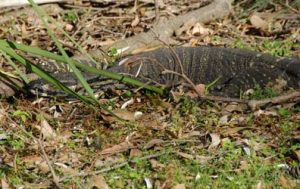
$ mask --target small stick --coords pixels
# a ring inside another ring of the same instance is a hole
[[[54,184],[56,185],[56,187],[60,189],[61,187],[59,183],[59,178],[56,174],[54,170],[53,166],[52,166],[47,154],[46,153],[41,139],[38,139],[30,133],[28,133],[24,127],[23,128],[22,124],[17,124],[15,125],[19,125],[19,127],[22,131],[36,142],[38,143],[39,147],[41,150],[43,156],[48,166],[52,176]],[[10,121],[14,122],[11,118]]]
[[[159,17],[159,7],[158,0],[155,0],[155,20],[157,24],[159,20],[160,15]]]
[[[217,101],[228,102],[234,102],[247,104],[251,109],[251,110],[255,110],[264,106],[268,104],[277,104],[293,100],[296,101],[300,101],[300,91],[294,91],[294,92],[287,94],[281,95],[276,97],[264,99],[262,100],[246,100],[235,98],[231,98],[216,96],[199,96],[200,99],[207,100]]]
[[[271,98],[260,100],[251,100],[248,102],[248,106],[253,110],[259,108],[268,104],[277,104],[289,101],[292,99],[296,99],[296,101],[298,97],[300,101],[300,91],[294,91],[294,92]]]
[[[203,96],[203,94],[201,94],[201,93],[197,88],[195,84],[183,73],[182,74],[171,70],[167,70],[167,69],[163,71],[162,70],[162,74],[168,74],[168,73],[180,76],[181,77],[189,84],[190,84],[199,97]]]
[[[112,165],[108,165],[106,168],[99,170],[85,173],[81,173],[75,174],[68,176],[66,176],[60,179],[60,182],[65,180],[68,179],[75,177],[84,177],[93,175],[97,175],[101,173],[107,172],[115,169],[123,167],[130,163],[134,163],[137,161],[135,160],[128,160],[130,161],[126,161],[113,166]],[[170,153],[172,152],[161,152],[159,153],[153,154],[139,158],[138,157],[139,162],[141,160],[146,160],[158,157],[165,154]]]
[[[49,168],[53,178],[53,181],[58,188],[61,188],[59,182],[59,178],[56,174],[53,167],[52,166],[50,161],[46,153],[42,142],[41,139],[37,139],[39,140],[35,140],[37,141],[40,148],[47,164]]]

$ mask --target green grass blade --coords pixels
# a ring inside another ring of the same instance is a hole
[[[165,94],[165,93],[164,89],[149,85],[145,84],[145,83],[135,79],[112,72],[105,70],[101,70],[94,68],[94,67],[79,63],[76,61],[71,59],[75,66],[89,72],[102,76],[117,80],[121,82],[139,87],[145,88],[146,89],[157,93],[161,95]],[[32,47],[22,44],[20,44],[13,42],[5,40],[0,40],[0,44],[4,46],[11,47],[11,48],[21,50],[36,55],[45,57],[60,62],[66,63],[65,59],[60,55],[55,54],[41,49],[40,48]]]
[[[15,69],[17,73],[21,78],[24,82],[28,84],[29,82],[29,81],[25,74],[23,74],[19,68],[17,66],[11,59],[10,56],[9,56],[4,52],[0,49],[0,54],[2,54],[7,60],[10,65]]]
[[[92,102],[91,99],[90,99],[78,94],[69,88],[63,85],[60,81],[56,79],[46,72],[37,66],[35,65],[25,58],[19,55],[12,49],[5,46],[2,45],[4,44],[0,44],[0,49],[8,55],[12,57],[25,66],[30,70],[35,73],[40,77],[53,85],[58,88],[61,89],[66,92],[66,93],[71,95],[74,96],[80,100],[89,104],[93,103]]]
[[[71,36],[66,32],[64,30],[52,17],[48,17],[50,18],[50,22],[54,24],[59,30],[61,32],[70,40],[81,53],[82,54],[86,55],[85,56],[99,67],[100,67],[99,61],[98,63],[87,51],[82,48],[80,44],[76,42],[72,36]]]
[[[83,76],[80,72],[76,67],[73,62],[68,56],[61,44],[56,37],[54,33],[50,28],[48,25],[47,21],[43,18],[48,16],[46,14],[46,13],[40,9],[36,3],[32,0],[28,0],[32,6],[34,10],[38,15],[47,30],[47,31],[51,38],[54,42],[58,48],[64,59],[68,64],[77,78],[80,82],[83,87],[87,92],[92,99],[96,102],[97,102],[92,89],[87,82]]]
[[[80,95],[64,85],[60,81],[56,79],[45,71],[29,61],[23,57],[17,54],[14,50],[3,43],[0,42],[0,50],[4,52],[4,53],[18,61],[40,77],[56,87],[60,89],[82,101],[89,105],[90,107],[95,108],[94,106],[90,106],[95,102],[91,99],[84,96]],[[123,119],[119,117],[114,113],[110,110],[103,106],[98,103],[102,109],[103,109],[112,115],[118,118],[119,120],[124,121]],[[25,90],[17,86],[15,87],[17,87],[21,90]]]

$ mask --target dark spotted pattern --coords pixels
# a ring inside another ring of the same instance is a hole
[[[287,88],[300,88],[300,58],[279,58],[269,55],[246,50],[225,48],[209,47],[179,47],[172,50],[165,48],[159,49],[152,51],[135,55],[121,61],[123,64],[120,66],[117,64],[107,70],[139,78],[144,81],[149,81],[154,84],[158,84],[166,86],[174,86],[183,82],[179,75],[163,72],[169,70],[181,73],[181,64],[183,69],[183,73],[189,77],[195,84],[208,84],[217,81],[210,90],[210,94],[234,97],[238,97],[242,91],[252,88],[256,85],[264,87],[277,79],[283,80],[287,82]],[[106,90],[107,86],[112,87],[118,82],[105,78],[85,73],[84,74],[89,83],[97,82],[99,84],[92,86],[98,90]],[[77,81],[71,73],[60,73],[55,76],[69,86],[79,86]],[[36,89],[48,94],[55,94],[54,90],[49,88],[46,90],[41,87],[46,84],[42,80],[37,80],[30,83],[30,88],[36,91]]]

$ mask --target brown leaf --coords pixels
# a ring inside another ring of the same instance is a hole
[[[18,80],[14,78],[9,77],[8,79],[6,78],[4,78],[0,77],[0,97],[9,97],[15,95],[16,91],[17,91],[17,87],[23,86],[22,85],[22,83]]]
[[[248,119],[246,117],[240,116],[236,116],[234,117],[230,120],[230,124],[233,125],[242,125],[244,123],[246,123],[244,122]]]
[[[22,158],[22,161],[27,165],[39,163],[43,161],[43,158],[41,156],[37,155],[28,155],[30,156],[26,156]]]
[[[112,112],[114,113],[114,114],[123,119],[129,121],[134,121],[140,119],[142,117],[143,113],[138,111],[136,112],[132,112],[122,109],[118,109]],[[110,116],[105,116],[106,120],[116,121],[117,119],[118,118],[108,115]]]
[[[225,107],[225,109],[226,111],[231,113],[234,112],[242,112],[246,110],[247,108],[246,106],[236,103],[231,103]]]
[[[282,175],[280,175],[279,178],[279,182],[281,185],[283,189],[295,189],[297,188],[296,184],[297,186],[297,183],[294,183],[290,180],[289,180]]]
[[[154,147],[154,146],[162,144],[164,141],[160,139],[153,139],[151,140],[145,144],[143,148],[146,149],[148,149]]]
[[[213,33],[213,30],[210,29],[203,26],[204,25],[200,23],[196,23],[193,27],[192,31],[192,35],[197,36],[204,35],[208,35]]]
[[[253,129],[250,127],[231,127],[227,128],[223,130],[222,129],[222,134],[226,136],[230,135],[229,136],[237,133],[243,130],[249,129]]]
[[[114,114],[120,118],[128,121],[133,121],[141,117],[140,113],[136,114],[132,112],[122,109],[117,109],[113,111]],[[110,122],[115,122],[119,120],[118,118],[109,114],[108,116],[106,113],[103,113],[102,116],[105,121]]]
[[[50,171],[49,167],[46,161],[43,161],[35,164],[37,164],[37,166],[42,173],[49,173]]]
[[[214,158],[209,156],[204,156],[196,155],[196,157],[195,157],[197,161],[201,164],[205,164],[206,163],[210,160]]]
[[[220,143],[221,142],[220,135],[220,134],[215,133],[211,133],[210,136],[212,141],[208,149],[216,148]]]
[[[74,28],[74,26],[70,24],[66,24],[65,26],[65,30],[69,32],[73,30]]]
[[[181,137],[181,139],[187,139],[197,136],[197,137],[201,136],[201,132],[199,131],[191,131],[191,132],[183,134]]]
[[[101,175],[93,175],[95,176],[90,176],[92,177],[88,179],[87,185],[88,187],[86,188],[93,188],[95,187],[99,189],[109,189],[109,187],[105,180],[105,178]]]
[[[195,89],[197,92],[197,93],[201,95],[205,95],[205,85],[203,84],[197,84]]]
[[[242,170],[247,170],[249,166],[247,161],[240,161],[240,165],[239,169]]]
[[[41,124],[40,122],[40,126],[36,126],[36,128],[40,130],[43,135],[44,138],[49,139],[54,139],[58,136],[57,135],[50,125],[47,121],[46,119],[42,119]]]
[[[138,25],[140,21],[138,14],[136,14],[135,17],[136,18],[132,21],[131,26],[134,27]]]
[[[186,188],[185,184],[178,184],[172,189],[186,189]]]
[[[255,111],[254,114],[255,117],[259,117],[263,115],[268,116],[278,116],[278,113],[276,111],[272,111],[258,110],[259,111]]]
[[[165,165],[163,164],[161,164],[161,163],[154,159],[150,159],[149,161],[151,165],[152,169],[155,169],[153,170],[159,171],[163,169],[164,167],[165,169]]]
[[[53,163],[57,166],[57,170],[58,169],[62,172],[68,174],[74,174],[78,173],[77,171],[70,166],[67,166],[66,164],[58,162],[55,162],[57,163]]]
[[[262,181],[259,181],[257,185],[256,184],[256,189],[263,189],[264,188],[263,185]]]
[[[258,29],[260,29],[264,31],[267,31],[268,29],[268,22],[267,22],[264,20],[258,15],[257,14],[253,14],[250,18],[250,21],[253,26]]]
[[[134,118],[134,113],[126,110],[115,110],[114,113],[119,117],[125,120],[132,121],[136,118]]]
[[[22,35],[27,36],[29,33],[27,30],[26,24],[24,22],[21,26],[21,29]]]
[[[271,83],[271,81],[267,83],[266,87],[273,88],[271,89],[278,93],[282,93],[287,86],[287,80],[277,78],[277,79],[274,80],[276,81],[272,81]]]
[[[6,179],[4,178],[2,178],[1,181],[1,188],[4,189],[12,189],[12,187],[10,187]]]
[[[194,158],[194,156],[193,155],[181,152],[177,152],[175,153],[181,157],[185,158],[186,159],[193,160]]]
[[[115,41],[112,39],[108,38],[102,41],[99,41],[97,42],[98,46],[108,46],[114,43]]]
[[[220,125],[224,125],[228,124],[229,120],[229,116],[227,115],[225,115],[221,117],[218,122]]]
[[[123,142],[119,144],[118,144],[106,149],[102,150],[100,154],[103,155],[110,155],[122,152],[124,152],[134,147],[133,145],[127,142]]]
[[[294,152],[298,159],[299,162],[300,160],[300,150],[298,150],[294,151]]]
[[[7,110],[3,108],[0,108],[0,125],[4,125],[5,122],[7,117]]]
[[[138,157],[142,155],[142,154],[141,150],[137,149],[138,148],[134,148],[130,150],[130,157]]]

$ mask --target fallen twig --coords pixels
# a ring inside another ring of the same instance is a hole
[[[47,166],[48,166],[51,173],[53,179],[52,180],[54,183],[56,187],[60,189],[61,187],[59,183],[59,178],[56,174],[50,160],[49,160],[48,156],[45,151],[42,140],[40,139],[38,139],[30,133],[26,131],[26,129],[21,125],[23,124],[17,124],[17,123],[15,124],[20,126],[19,127],[22,131],[24,133],[35,141],[38,145],[41,150],[42,154],[43,157],[47,164]],[[14,122],[13,120],[9,118],[10,120],[10,121]]]
[[[235,98],[226,97],[216,96],[202,96],[204,95],[197,97],[202,100],[220,101],[223,102],[230,102],[243,103],[247,104],[249,101],[250,100]]]
[[[159,12],[159,7],[158,0],[154,0],[155,6],[155,21],[158,22],[159,20],[159,15],[160,17]]]
[[[255,110],[269,104],[271,105],[278,104],[289,101],[300,101],[300,91],[295,91],[293,92],[288,94],[284,94],[276,97],[264,99],[262,100],[250,100],[234,98],[230,98],[217,96],[199,96],[199,99],[204,100],[220,101],[225,102],[234,102],[247,104],[251,109],[251,110]]]
[[[137,160],[128,160],[130,161],[125,161],[121,163],[114,165],[114,163],[109,165],[105,168],[100,170],[84,173],[81,173],[75,174],[61,178],[59,182],[61,182],[67,179],[69,179],[75,177],[83,177],[97,175],[101,173],[107,172],[115,169],[123,167],[130,163],[136,163],[137,161]],[[138,159],[138,161],[143,160],[147,160],[150,159],[155,158],[168,153],[173,153],[171,152],[162,152],[154,154],[153,154],[139,158]]]
[[[193,90],[197,93],[197,95],[201,97],[202,96],[204,95],[197,89],[197,88],[195,84],[191,81],[187,75],[183,73],[179,73],[171,70],[167,70],[167,69],[163,71],[162,70],[162,74],[172,74],[177,75],[183,78],[188,84],[192,86]]]
[[[180,69],[180,73],[175,71],[176,70],[172,70],[164,69],[166,70],[162,71],[162,74],[172,74],[177,75],[183,78],[194,90],[197,94],[198,96],[202,96],[203,94],[198,89],[196,86],[189,77],[185,74],[183,64],[177,53],[175,51],[173,47],[171,46],[166,42],[159,37],[159,35],[152,30],[152,31],[155,35],[158,41],[162,42],[162,43],[170,49],[172,53],[175,57],[175,63],[179,65]]]
[[[294,91],[294,92],[271,98],[260,100],[251,100],[247,103],[249,107],[253,110],[257,109],[268,104],[277,104],[293,100],[300,101],[300,91]]]
[[[53,167],[52,166],[50,161],[46,153],[41,139],[35,139],[35,140],[38,144],[42,152],[44,158],[49,168],[53,178],[53,181],[58,188],[61,188],[59,182],[59,178],[56,174]],[[35,138],[34,136],[33,138]]]

